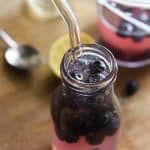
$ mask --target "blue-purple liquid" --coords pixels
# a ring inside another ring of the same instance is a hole
[[[92,56],[87,54],[82,56],[82,55],[78,58],[74,60],[70,63],[68,68],[68,72],[72,78],[76,79],[77,80],[87,83],[96,83],[101,81],[104,80],[109,73],[109,69],[107,64],[105,63],[103,59],[98,57],[99,56]]]

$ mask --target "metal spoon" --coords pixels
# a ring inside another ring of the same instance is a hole
[[[5,52],[4,56],[6,61],[9,65],[14,67],[18,69],[25,70],[30,70],[36,67],[41,64],[43,59],[38,50],[28,45],[21,45],[14,41],[4,30],[0,29],[0,38],[6,43],[8,47]]]

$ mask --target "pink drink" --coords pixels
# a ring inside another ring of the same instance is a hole
[[[106,137],[104,141],[102,141],[104,142],[98,145],[92,146],[87,143],[84,137],[81,137],[80,139],[77,143],[73,144],[69,144],[66,142],[61,141],[57,136],[55,132],[53,134],[53,138],[52,149],[55,150],[116,150],[117,147],[118,133],[117,133],[114,135],[110,137]]]
[[[102,41],[104,44],[106,46],[112,51],[116,58],[121,59],[119,60],[131,61],[135,61],[142,60],[146,58],[150,57],[150,37],[145,37],[140,41],[137,42],[132,39],[131,37],[125,38],[117,35],[117,33],[113,31],[108,27],[101,21],[100,20],[99,25],[100,33]]]

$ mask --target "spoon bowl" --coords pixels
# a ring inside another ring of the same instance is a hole
[[[32,47],[29,45],[22,45],[15,42],[5,31],[1,29],[0,32],[0,38],[6,43],[8,47],[5,51],[4,57],[7,63],[11,66],[21,70],[30,70],[36,67],[42,63],[43,62],[43,58],[40,54],[38,50],[33,47]]]
[[[7,63],[12,66],[19,69],[24,70],[30,70],[36,67],[42,63],[42,58],[38,51],[34,48],[28,45],[19,45],[16,47],[10,47],[6,49],[4,56]]]

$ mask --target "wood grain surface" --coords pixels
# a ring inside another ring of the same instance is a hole
[[[4,29],[17,41],[21,43],[28,43],[38,48],[45,57],[45,63],[38,68],[29,73],[19,72],[13,69],[6,64],[3,57],[6,46],[1,40],[0,43],[0,150],[51,150],[51,145],[50,130],[51,126],[50,119],[50,107],[51,95],[56,86],[60,83],[60,80],[55,77],[47,66],[47,56],[52,42],[61,35],[65,33],[66,31],[64,24],[60,18],[51,20],[46,22],[42,22],[32,19],[28,16],[24,7],[24,0],[15,0],[11,1],[7,0],[0,0],[0,27]],[[150,67],[134,70],[120,68],[116,85],[116,90],[122,106],[123,120],[122,130],[119,143],[118,150],[150,150]],[[74,9],[79,18],[82,31],[85,31],[89,33],[98,41],[97,26],[97,9],[95,1],[89,0],[72,0]],[[131,78],[137,80],[140,86],[138,92],[131,97],[124,97],[123,91],[126,81]]]

